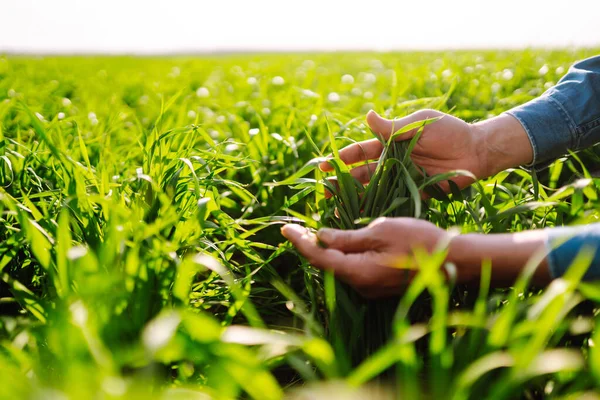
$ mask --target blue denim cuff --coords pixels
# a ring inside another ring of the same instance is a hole
[[[556,278],[563,276],[570,266],[575,258],[584,246],[595,249],[595,253],[592,262],[583,278],[585,280],[596,280],[600,279],[600,251],[597,250],[600,246],[600,223],[576,227],[565,227],[548,229],[548,237],[546,243],[548,251],[548,265],[551,277]]]
[[[519,121],[525,129],[533,147],[534,157],[532,165],[538,170],[548,162],[567,153],[567,150],[578,150],[600,142],[600,55],[576,63],[570,68],[568,73],[560,80],[558,84],[550,89],[540,97],[507,112]]]
[[[533,162],[529,165],[538,168],[544,163],[555,159],[565,154],[567,149],[574,149],[576,141],[575,136],[575,125],[570,116],[560,102],[553,98],[551,92],[546,94],[508,111],[506,113],[512,116],[518,120],[524,128],[532,145],[533,151]]]

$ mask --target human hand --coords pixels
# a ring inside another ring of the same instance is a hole
[[[394,132],[413,122],[438,117],[442,117],[437,121],[425,126],[421,135],[412,152],[411,157],[414,163],[423,168],[429,176],[460,169],[469,171],[477,178],[484,178],[507,168],[530,162],[533,156],[531,144],[524,130],[518,121],[511,116],[506,114],[475,124],[469,124],[456,117],[433,110],[422,110],[394,121],[383,118],[371,110],[367,115],[367,123],[375,133],[386,139]],[[377,160],[383,149],[383,144],[376,138],[352,144],[340,150],[340,159],[350,165],[364,161]],[[375,169],[376,163],[369,163],[352,169],[351,174],[363,184],[368,183]],[[474,181],[469,176],[457,176],[450,179],[462,189]],[[410,140],[417,132],[417,128],[404,134],[398,136],[397,140]],[[319,165],[323,171],[332,171],[333,167],[326,161]],[[439,186],[449,193],[449,183],[440,181]]]
[[[315,267],[326,270],[332,270],[338,278],[353,286],[362,295],[369,298],[390,296],[401,293],[415,274],[414,251],[420,249],[431,253],[439,242],[448,240],[448,232],[428,222],[412,218],[379,218],[365,228],[353,230],[322,229],[315,235],[303,227],[293,224],[285,225],[282,229],[282,233],[308,260]],[[326,248],[320,247],[319,240]]]

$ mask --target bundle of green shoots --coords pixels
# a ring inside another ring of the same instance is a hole
[[[291,176],[283,181],[269,184],[270,186],[289,185],[302,191],[287,200],[290,204],[314,191],[316,186],[321,185],[333,195],[328,199],[320,196],[321,225],[341,229],[358,229],[380,217],[423,217],[421,192],[437,195],[442,193],[437,183],[461,174],[465,171],[455,171],[430,177],[412,161],[410,156],[426,125],[435,122],[440,118],[433,118],[408,124],[384,139],[376,135],[382,142],[383,149],[369,183],[365,186],[352,176],[349,168],[340,158],[333,133],[329,129],[329,136],[332,156],[326,160],[334,167],[336,180],[328,178],[320,181],[303,177],[315,168],[324,158],[313,159]],[[349,286],[338,280],[328,271],[323,274],[325,302],[328,314],[326,320],[329,337],[339,361],[349,367],[356,366],[386,343],[391,334],[394,317],[401,293],[394,297],[377,300],[366,299]],[[416,132],[410,140],[400,140],[400,136],[412,131]],[[291,213],[296,216],[301,215],[287,209]],[[406,270],[407,278],[410,271]]]
[[[376,218],[384,216],[396,217],[401,216],[408,216],[417,218],[421,216],[422,204],[419,190],[426,180],[425,172],[417,167],[411,160],[410,155],[426,125],[434,122],[439,118],[433,118],[409,124],[391,135],[386,141],[377,135],[375,136],[383,142],[384,148],[367,186],[363,185],[351,175],[349,169],[340,158],[333,136],[331,140],[333,155],[328,161],[334,168],[337,177],[334,181],[326,179],[322,182],[332,195],[331,200],[332,207],[325,203],[324,217],[334,227],[341,229],[356,229],[364,226]],[[398,140],[401,135],[416,129],[416,133],[411,140]],[[334,218],[332,210],[337,210]]]
[[[435,188],[440,179],[436,177],[428,178],[423,170],[413,163],[410,156],[426,125],[434,122],[438,119],[429,119],[410,124],[393,133],[385,140],[378,136],[384,146],[382,153],[374,170],[370,182],[365,186],[352,176],[349,169],[340,158],[334,137],[330,134],[330,141],[333,155],[329,162],[335,170],[336,180],[325,179],[322,183],[332,196],[320,205],[323,211],[322,220],[324,225],[340,229],[357,229],[365,226],[378,217],[423,217],[421,191],[427,188]],[[390,337],[394,318],[400,295],[383,299],[366,299],[345,283],[337,280],[332,284],[325,283],[325,291],[329,290],[328,297],[334,292],[336,303],[335,307],[329,307],[329,335],[338,355],[346,355],[350,365],[355,366],[364,360],[387,342]],[[401,135],[416,130],[415,134],[411,140],[399,140]],[[409,271],[405,270],[408,278]]]

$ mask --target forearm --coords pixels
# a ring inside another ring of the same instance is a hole
[[[507,234],[466,234],[455,237],[451,242],[448,259],[456,265],[458,270],[458,278],[460,282],[478,284],[482,263],[485,259],[491,261],[492,269],[492,284],[497,286],[513,284],[527,262],[533,254],[544,249],[547,238],[547,231],[539,230]],[[536,270],[533,277],[533,283],[545,286],[551,279],[546,258]]]

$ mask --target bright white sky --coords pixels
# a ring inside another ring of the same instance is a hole
[[[0,0],[0,52],[31,52],[152,53],[241,50],[309,50],[366,49],[379,50],[406,49],[544,47],[590,46],[600,45],[600,0],[502,0],[498,1],[478,0],[366,0],[362,1],[316,0],[65,0]]]

